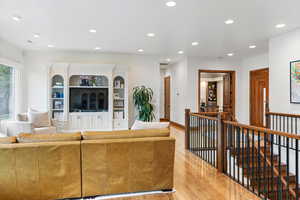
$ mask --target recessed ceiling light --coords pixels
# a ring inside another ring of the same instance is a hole
[[[256,48],[256,45],[250,45],[249,48],[252,49]]]
[[[96,47],[93,49],[98,50],[102,49],[100,48],[102,47]]]
[[[49,48],[53,48],[55,46],[50,44],[48,46]]]
[[[172,60],[169,58],[167,58],[166,61],[169,62]]]
[[[18,22],[22,20],[22,17],[17,15],[13,15],[12,18],[13,20],[18,21]]]
[[[278,28],[282,28],[286,26],[286,24],[278,24],[274,27]]]
[[[139,49],[136,51],[140,52],[144,52],[144,50],[143,49]]]
[[[234,53],[229,53],[226,55],[230,57],[234,56]]]
[[[234,22],[234,20],[233,19],[229,19],[224,22],[224,23],[228,25],[231,24],[235,23]]]
[[[169,1],[165,4],[169,7],[175,7],[176,6],[176,2],[174,1]]]
[[[192,46],[196,46],[200,44],[197,42],[192,42]]]
[[[36,33],[32,36],[35,38],[39,38],[40,36],[40,34]]]
[[[155,37],[155,33],[147,33],[147,36],[150,37]]]
[[[98,31],[95,29],[90,29],[89,32],[92,33],[96,33]]]
[[[184,51],[180,50],[179,52],[178,50],[178,54],[184,54]]]

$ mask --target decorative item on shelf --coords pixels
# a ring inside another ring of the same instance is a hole
[[[120,97],[119,93],[114,93],[114,97],[115,99],[119,99]]]
[[[94,76],[92,77],[91,78],[90,82],[91,86],[97,86],[96,81],[96,77]]]
[[[133,96],[134,104],[138,111],[138,119],[141,121],[148,121],[146,122],[153,121],[154,118],[155,120],[154,109],[154,105],[152,104],[151,103],[153,96],[153,91],[151,88],[147,88],[144,86],[138,86],[140,87],[135,87],[133,90]]]
[[[80,86],[90,86],[89,83],[89,76],[80,76],[80,81],[81,79],[80,84]]]
[[[215,82],[208,82],[207,91],[207,101],[210,102],[217,102],[217,82],[213,81]]]
[[[52,108],[57,109],[63,109],[63,101],[55,100],[54,103],[54,107]]]
[[[124,111],[114,111],[114,119],[124,119]]]
[[[63,83],[61,82],[56,82],[55,85],[58,86],[63,86]]]

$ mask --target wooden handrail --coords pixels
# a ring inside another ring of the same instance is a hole
[[[193,116],[206,119],[211,120],[217,121],[218,119],[215,117],[211,117],[207,116],[194,113],[190,113],[191,116]]]
[[[270,129],[257,127],[255,126],[247,125],[231,121],[223,121],[223,123],[227,125],[231,125],[242,128],[254,130],[254,131],[266,133],[267,135],[274,134],[272,135],[277,135],[286,137],[300,140],[300,135],[297,135],[284,132],[272,130]]]
[[[292,117],[300,118],[300,114],[292,114],[286,113],[272,112],[266,112],[266,115],[275,115],[279,116]]]

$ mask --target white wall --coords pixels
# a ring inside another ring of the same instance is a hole
[[[300,110],[300,105],[290,103],[290,81],[289,77],[290,71],[290,61],[300,60],[300,29],[275,37],[271,38],[269,42],[269,61],[270,67],[269,71],[270,75],[270,110],[274,112],[297,113],[299,114]]]
[[[132,124],[134,118],[134,107],[132,101],[132,88],[136,86],[144,85],[153,89],[154,93],[153,103],[155,106],[155,115],[157,120],[159,119],[160,95],[160,68],[158,58],[154,56],[146,56],[122,54],[87,53],[85,52],[55,51],[26,51],[24,54],[24,64],[26,68],[27,78],[27,99],[28,101],[27,106],[42,110],[47,110],[47,65],[57,62],[72,63],[91,63],[112,64],[129,65],[129,71],[128,75],[129,81],[129,119]]]
[[[165,117],[164,114],[165,114],[164,111],[165,113],[164,108],[164,79],[166,71],[165,69],[160,69],[160,118],[164,118]]]
[[[211,59],[195,57],[186,57],[180,61],[169,66],[169,68],[166,72],[166,76],[171,75],[171,120],[180,124],[184,125],[184,112],[185,108],[190,108],[192,112],[196,112],[198,110],[197,106],[198,100],[198,69],[225,70],[238,70],[239,63],[237,60],[215,59]]]
[[[184,58],[182,60],[176,63],[170,65],[168,69],[165,74],[165,76],[170,76],[171,78],[171,113],[170,115],[171,121],[184,125],[184,111],[186,107],[187,95],[187,60],[188,59]]]
[[[238,71],[237,82],[239,84],[236,84],[238,93],[237,98],[237,104],[236,104],[238,112],[237,113],[237,118],[239,122],[249,124],[249,112],[250,106],[249,102],[250,84],[250,71],[269,67],[269,58],[268,53],[260,53],[262,54],[255,55],[242,60],[241,65]]]

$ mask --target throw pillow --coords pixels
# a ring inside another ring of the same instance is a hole
[[[34,112],[30,111],[29,113],[28,111],[28,120],[32,123],[34,128],[48,127],[51,126],[51,123],[48,112]]]
[[[169,126],[169,122],[145,122],[137,120],[136,120],[133,125],[131,129],[132,130],[149,129],[159,129],[168,128]]]

